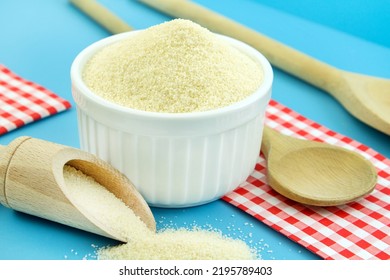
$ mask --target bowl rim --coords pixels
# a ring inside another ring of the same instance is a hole
[[[273,81],[273,72],[271,64],[263,54],[249,45],[231,37],[216,33],[215,34],[249,56],[257,61],[261,65],[263,72],[263,80],[259,88],[254,92],[245,98],[230,105],[222,107],[204,111],[178,113],[162,112],[146,111],[124,106],[108,100],[94,93],[84,82],[82,78],[82,72],[87,61],[98,51],[104,47],[134,35],[146,29],[141,30],[134,30],[117,34],[104,38],[93,43],[82,50],[76,57],[72,63],[70,72],[72,87],[78,88],[78,92],[90,101],[104,108],[124,114],[132,115],[140,118],[165,119],[199,119],[208,118],[213,116],[224,115],[235,111],[239,111],[252,104],[264,97],[270,92]],[[79,102],[75,99],[76,104]]]

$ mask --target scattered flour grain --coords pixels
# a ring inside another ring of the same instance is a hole
[[[93,178],[70,166],[65,165],[64,170],[64,178],[67,188],[71,193],[77,204],[83,207],[91,213],[95,213],[96,218],[101,224],[110,225],[113,230],[120,233],[126,237],[127,243],[116,246],[102,248],[98,250],[98,259],[128,259],[193,260],[222,260],[255,259],[256,255],[254,251],[241,240],[229,238],[224,236],[220,232],[195,228],[191,230],[185,229],[177,229],[179,230],[168,229],[155,233],[149,230],[145,224],[135,215],[133,211],[104,187],[95,181]]]
[[[83,79],[87,86],[96,94],[112,102],[131,108],[147,111],[177,113],[204,111],[218,108],[230,105],[243,99],[253,93],[261,85],[263,74],[261,66],[248,56],[223,40],[210,31],[191,21],[182,19],[175,19],[140,31],[136,35],[105,47],[91,58],[87,63],[83,72]]]

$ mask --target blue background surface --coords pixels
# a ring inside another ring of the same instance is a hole
[[[390,10],[389,1],[383,0],[370,1],[362,0],[339,1],[335,0],[321,1],[298,0],[292,1],[272,0],[239,0],[213,1],[199,0],[197,2],[316,58],[340,68],[361,73],[390,78]],[[64,0],[51,1],[47,0],[0,1],[0,62],[21,76],[38,83],[70,101],[74,107],[68,111],[31,124],[0,137],[0,144],[6,145],[17,137],[26,135],[79,148],[75,105],[71,97],[69,72],[72,61],[79,52],[90,44],[110,34]],[[117,243],[112,240],[11,210],[0,205],[0,259],[93,259],[95,247]],[[242,239],[258,248],[263,259],[320,259],[317,256],[238,209],[222,201],[216,201],[207,205],[181,209],[152,209],[159,228],[184,226],[189,227],[194,225],[219,229],[228,235]],[[275,68],[275,76],[273,90],[273,99],[317,122],[367,145],[390,158],[390,137],[370,128],[352,117],[329,95]],[[132,0],[99,1],[138,30],[171,19]]]

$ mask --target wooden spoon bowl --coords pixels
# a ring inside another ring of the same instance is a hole
[[[377,179],[377,174],[373,165],[367,160],[359,154],[346,149],[319,142],[302,140],[283,135],[265,126],[262,146],[262,150],[267,160],[267,177],[269,185],[279,193],[293,200],[304,204],[318,206],[334,206],[348,203],[366,195],[374,189]]]
[[[388,135],[390,135],[390,80],[339,70],[335,70],[338,75],[338,83],[328,86],[329,92],[355,117],[365,123],[379,130]]]

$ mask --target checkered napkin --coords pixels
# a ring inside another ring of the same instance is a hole
[[[70,103],[48,90],[37,84],[22,78],[17,75],[4,66],[0,64],[0,135],[4,134],[8,132],[24,125],[57,113],[65,110],[71,107]]]
[[[368,147],[349,138],[334,132],[304,117],[280,104],[275,101],[271,101],[267,109],[266,125],[288,135],[325,142],[336,145],[358,152],[373,163],[378,172],[378,182],[374,191],[368,196],[346,205],[334,207],[317,207],[305,206],[288,199],[277,193],[267,185],[266,176],[266,160],[260,155],[254,172],[248,179],[233,192],[227,195],[223,199],[248,213],[284,235],[325,259],[390,259],[390,160],[379,154]]]

